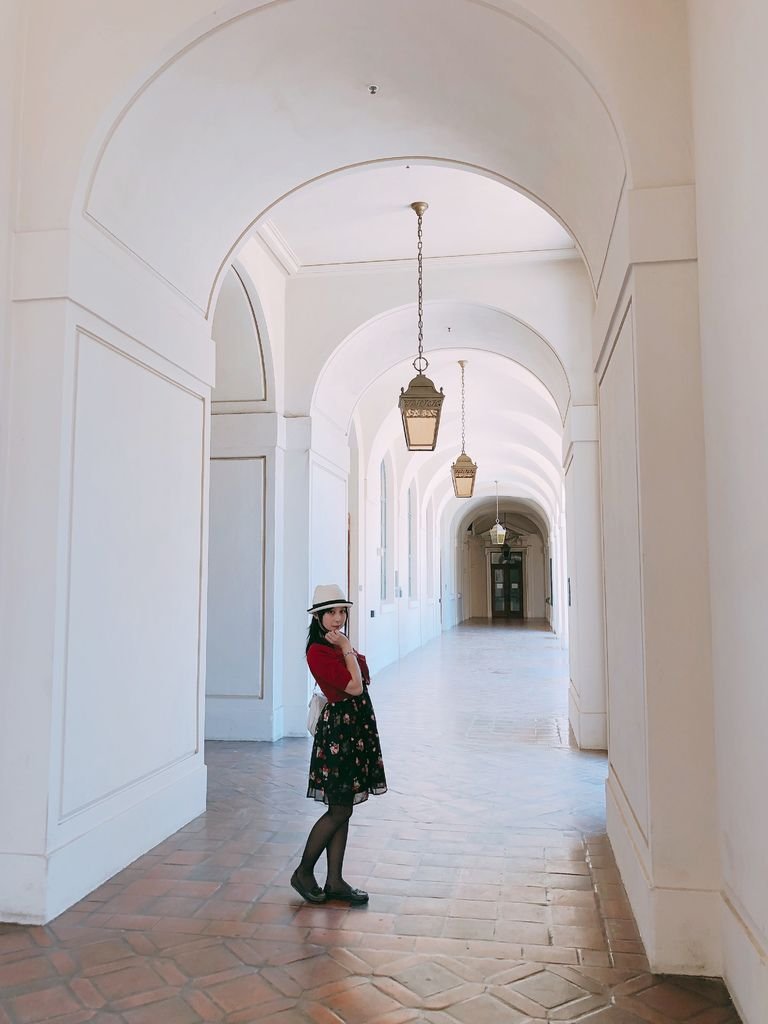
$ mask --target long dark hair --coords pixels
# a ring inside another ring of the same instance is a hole
[[[332,646],[325,638],[326,630],[322,627],[321,620],[323,614],[330,609],[323,609],[321,612],[313,614],[309,626],[305,650],[305,654],[313,643],[319,643],[328,646]],[[344,624],[342,628],[345,633],[347,631],[349,618],[349,610],[345,608],[346,616]]]

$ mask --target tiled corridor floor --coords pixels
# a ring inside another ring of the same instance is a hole
[[[540,630],[470,624],[453,631],[377,676],[371,691],[378,714],[390,792],[359,807],[352,818],[346,877],[371,892],[369,906],[306,906],[287,884],[308,829],[323,808],[304,798],[310,737],[271,744],[223,743],[209,745],[210,810],[46,927],[0,926],[0,1023],[192,1024],[204,1021],[282,1024],[399,1024],[412,1021],[446,1024],[517,1024],[543,1020],[592,1024],[738,1024],[724,987],[714,981],[651,976],[604,831],[604,756],[579,752],[569,745],[566,711],[567,663],[553,636]]]

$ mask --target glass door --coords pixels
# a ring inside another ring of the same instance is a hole
[[[524,618],[523,579],[523,551],[503,552],[494,552],[491,557],[492,618]]]

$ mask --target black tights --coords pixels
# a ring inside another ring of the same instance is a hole
[[[329,888],[338,891],[342,890],[347,886],[342,877],[342,868],[348,833],[349,823],[353,810],[352,806],[332,805],[317,821],[310,831],[299,868],[299,874],[305,884],[313,884],[315,865],[325,849],[327,857],[327,884]]]

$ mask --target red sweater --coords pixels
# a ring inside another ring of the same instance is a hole
[[[345,663],[345,658],[340,648],[325,644],[315,643],[309,647],[306,657],[310,671],[327,700],[334,703],[351,697],[345,690],[351,679],[351,675]],[[355,652],[364,683],[368,683],[370,678],[365,657]]]

